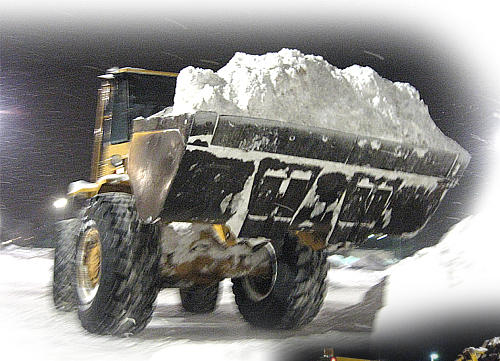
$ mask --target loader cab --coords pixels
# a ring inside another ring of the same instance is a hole
[[[154,71],[128,67],[126,68],[113,68],[108,70],[106,74],[99,77],[102,81],[98,96],[91,175],[90,180],[94,182],[104,176],[117,173],[126,173],[128,155],[134,119],[148,117],[173,104],[177,73]]]

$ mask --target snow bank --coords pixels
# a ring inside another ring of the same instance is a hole
[[[468,217],[453,227],[436,246],[424,249],[413,256],[402,261],[390,269],[391,274],[387,291],[387,303],[390,305],[410,296],[414,300],[416,296],[422,301],[434,303],[441,300],[448,303],[450,298],[465,291],[479,297],[490,297],[493,292],[500,297],[500,288],[492,286],[500,284],[500,272],[498,272],[498,256],[500,249],[498,234],[490,216],[480,215]],[[412,288],[411,295],[407,295],[410,287]]]
[[[178,77],[173,108],[167,110],[171,114],[192,113],[199,110],[216,111],[224,114],[241,115],[293,122],[393,140],[425,147],[445,148],[451,151],[457,151],[467,157],[466,152],[456,143],[444,135],[436,126],[429,115],[428,108],[420,98],[418,91],[407,83],[392,82],[381,77],[372,68],[355,65],[342,70],[331,65],[320,56],[306,55],[297,50],[283,49],[279,52],[260,55],[250,55],[238,52],[226,65],[216,72],[208,69],[189,67],[182,70]]]
[[[453,227],[436,246],[421,250],[413,256],[402,261],[389,269],[390,274],[385,291],[385,305],[379,313],[375,324],[374,339],[388,339],[401,332],[409,331],[408,325],[437,324],[444,320],[465,318],[475,314],[486,317],[485,322],[493,321],[492,315],[500,315],[500,272],[498,272],[498,258],[500,247],[498,232],[495,227],[497,212],[485,212],[465,219]]]

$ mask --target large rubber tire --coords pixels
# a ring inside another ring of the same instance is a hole
[[[60,221],[56,226],[56,235],[54,257],[53,277],[52,292],[54,304],[56,309],[67,312],[75,310],[77,305],[77,301],[75,287],[75,256],[76,248],[81,228],[81,220],[77,218]]]
[[[245,281],[241,278],[233,279],[233,291],[238,309],[246,321],[255,326],[268,329],[294,329],[305,325],[312,321],[319,311],[326,295],[327,285],[326,278],[328,267],[325,251],[314,251],[310,248],[301,244],[295,239],[287,239],[283,244],[277,259],[277,270],[276,281],[272,290],[268,296],[259,301],[254,301],[247,293],[245,289]]]
[[[181,288],[180,290],[181,304],[185,311],[200,314],[213,312],[216,309],[219,292],[219,283],[215,283],[217,284],[206,286],[201,286],[197,285],[189,288]]]
[[[135,334],[144,329],[151,319],[159,289],[159,264],[160,256],[159,233],[156,226],[141,223],[136,212],[134,198],[130,194],[116,193],[106,193],[93,198],[85,218],[82,236],[88,229],[97,230],[99,235],[101,256],[99,285],[95,294],[90,302],[84,303],[79,293],[79,306],[78,313],[82,326],[91,333],[124,336]],[[78,253],[77,249],[77,272],[79,266]]]

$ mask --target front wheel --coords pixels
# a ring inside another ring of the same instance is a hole
[[[262,280],[253,280],[246,277],[233,279],[233,291],[236,303],[240,312],[245,320],[255,326],[270,329],[294,329],[305,325],[312,321],[319,311],[326,295],[327,284],[326,277],[328,270],[328,265],[324,251],[315,251],[308,247],[301,244],[295,239],[286,239],[280,254],[277,259],[276,279],[271,289],[267,292],[266,283]],[[256,293],[266,297],[255,297]],[[267,281],[271,286],[271,279]]]
[[[56,309],[68,312],[76,309],[77,303],[75,289],[75,256],[77,244],[81,227],[81,221],[78,217],[58,222],[56,226],[56,235],[54,257],[53,275],[52,292],[54,304]]]
[[[143,224],[138,218],[132,195],[119,193],[107,193],[93,198],[84,221],[83,227],[76,251],[76,287],[79,304],[78,313],[83,327],[90,332],[98,334],[129,335],[140,332],[150,321],[159,289],[158,272],[160,253],[158,231],[155,225]]]

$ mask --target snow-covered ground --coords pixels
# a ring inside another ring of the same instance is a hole
[[[105,360],[232,360],[274,360],[281,349],[316,343],[320,345],[345,345],[349,347],[367,347],[370,328],[368,323],[372,321],[371,306],[362,311],[354,305],[362,301],[367,290],[383,276],[383,272],[369,272],[332,269],[328,276],[330,281],[329,294],[319,315],[309,326],[297,331],[264,331],[253,328],[243,321],[234,303],[229,281],[224,282],[223,296],[216,312],[208,315],[194,315],[182,311],[176,288],[161,291],[152,322],[141,334],[130,338],[120,338],[91,335],[82,329],[75,313],[59,313],[53,308],[51,296],[52,254],[50,250],[23,249],[12,246],[0,251],[0,340],[3,356],[7,355],[18,360],[86,360],[90,359]]]
[[[82,329],[75,313],[61,313],[54,310],[51,298],[52,251],[28,249],[11,246],[0,250],[0,335],[3,355],[11,355],[20,360],[80,360],[92,358],[103,360],[158,360],[162,359],[203,360],[278,360],[277,355],[292,348],[331,346],[366,350],[374,347],[403,347],[401,342],[445,321],[451,317],[459,321],[461,316],[479,317],[465,328],[459,328],[454,332],[466,332],[481,322],[496,322],[500,313],[500,277],[497,260],[499,251],[493,226],[495,214],[489,213],[467,218],[452,229],[438,245],[423,250],[384,271],[371,271],[364,269],[332,268],[328,275],[329,292],[322,311],[310,325],[298,331],[265,331],[252,328],[242,320],[234,303],[229,280],[223,283],[223,296],[215,313],[207,315],[195,315],[181,310],[177,290],[169,289],[161,291],[152,321],[142,333],[129,339],[91,335]],[[435,335],[428,335],[430,345]]]

